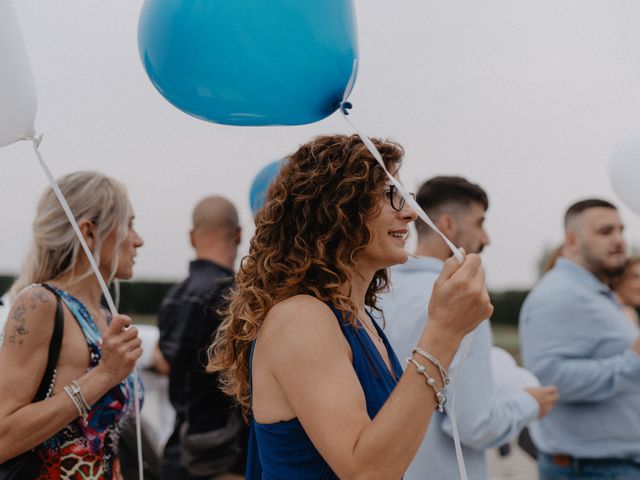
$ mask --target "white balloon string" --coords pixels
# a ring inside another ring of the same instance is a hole
[[[67,202],[54,177],[43,158],[39,150],[39,146],[42,140],[42,135],[38,136],[32,136],[23,138],[32,142],[34,151],[41,167],[64,211],[75,233],[95,275],[112,316],[114,316],[118,313],[109,290],[90,249],[86,243],[75,218]],[[140,386],[138,371],[137,367],[133,369],[134,377],[134,401],[137,445],[139,476],[140,480],[144,480],[141,434],[140,409]]]
[[[456,246],[443,234],[415,200],[398,180],[388,171],[380,153],[368,136],[364,135],[354,124],[348,117],[348,110],[352,107],[351,103],[346,100],[353,87],[357,70],[357,60],[355,60],[353,67],[352,74],[340,104],[340,110],[343,117],[358,135],[371,154],[382,168],[389,180],[397,189],[402,195],[405,200],[422,220],[440,236],[460,263],[464,262],[464,256]],[[464,350],[456,371],[452,392],[452,404],[448,413],[452,425],[453,435],[457,461],[461,480],[466,480],[468,479],[455,416],[455,406],[456,388],[460,370],[466,356],[473,333],[464,341]]]
[[[340,109],[344,119],[350,124],[353,129],[359,136],[369,151],[380,165],[390,181],[402,195],[406,202],[427,225],[440,235],[443,240],[449,248],[458,261],[462,263],[464,259],[463,255],[459,250],[439,229],[400,182],[390,173],[386,167],[381,155],[371,140],[358,129],[348,117],[348,110],[352,105],[348,102],[342,102]]]
[[[463,341],[463,346],[462,355],[456,369],[455,376],[452,386],[452,390],[451,405],[449,413],[452,429],[454,444],[458,466],[460,477],[461,480],[466,480],[468,479],[459,433],[457,426],[455,411],[455,407],[457,395],[457,387],[461,371],[461,367],[465,360],[474,337],[475,331],[467,336]]]
[[[384,170],[389,180],[402,194],[406,202],[411,206],[421,219],[425,221],[429,226],[441,236],[456,258],[461,264],[465,259],[457,247],[439,230],[424,211],[417,203],[413,197],[408,193],[404,187],[387,169],[378,150],[368,137],[362,134],[359,130],[347,117],[347,113],[344,108],[341,108],[343,116],[359,136],[365,145]],[[457,460],[461,480],[467,480],[466,468],[460,444],[459,435],[455,418],[455,412],[453,406],[448,413],[451,421]],[[452,394],[454,404],[457,378],[465,356],[465,352],[458,366]]]

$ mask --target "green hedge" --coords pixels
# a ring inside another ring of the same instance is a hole
[[[0,275],[0,296],[4,294],[7,290],[8,291],[12,284],[14,280],[14,277],[10,276],[2,275]]]
[[[120,289],[121,293],[119,311],[126,314],[155,314],[162,300],[175,283],[166,282],[138,281],[140,282],[120,282]],[[0,296],[10,289],[15,277],[0,275]]]
[[[138,281],[136,282],[120,282],[121,289],[120,312],[128,314],[155,314],[162,300],[174,283],[166,282]],[[517,325],[520,308],[528,292],[515,290],[511,291],[492,292],[491,297],[495,308],[495,312],[492,320],[494,324],[511,325]],[[4,294],[10,287],[14,277],[8,276],[0,276],[0,294]]]
[[[139,282],[120,282],[120,293],[121,291],[119,311],[126,314],[155,314],[158,310],[160,304],[174,283],[160,282],[141,281]]]
[[[120,312],[128,314],[151,315],[156,313],[162,300],[174,283],[166,282],[140,281],[136,282],[121,282],[121,289]],[[528,290],[505,290],[507,291],[491,292],[491,299],[495,309],[491,322],[495,325],[517,326],[520,309],[528,293]],[[14,277],[0,275],[0,296],[10,288]]]
[[[494,313],[492,317],[492,323],[495,325],[506,325],[517,326],[520,310],[525,299],[529,292],[526,290],[506,290],[508,291],[490,292],[491,300],[494,307]]]

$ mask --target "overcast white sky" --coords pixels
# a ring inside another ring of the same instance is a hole
[[[411,189],[433,174],[461,174],[487,188],[491,203],[487,224],[492,242],[484,255],[490,288],[529,287],[537,278],[536,266],[543,248],[560,241],[562,212],[574,199],[599,195],[620,204],[608,183],[607,160],[619,137],[640,126],[640,3],[636,0],[485,0],[478,2],[422,0],[356,0],[360,48],[360,71],[353,95],[353,121],[368,134],[393,138],[405,146],[407,153],[402,176]],[[252,231],[248,199],[249,184],[260,168],[318,133],[351,132],[338,113],[319,123],[298,127],[227,127],[197,120],[175,109],[154,90],[139,61],[136,32],[141,0],[56,0],[14,0],[29,53],[39,98],[36,129],[46,135],[40,149],[57,176],[79,169],[98,169],[125,182],[136,210],[138,227],[146,242],[137,259],[136,279],[179,279],[184,275],[191,255],[187,234],[190,211],[199,198],[214,193],[225,195],[238,204],[247,240]],[[23,143],[0,149],[1,273],[16,273],[27,248],[36,201],[46,184],[29,144]],[[640,219],[622,206],[630,243],[640,244]]]

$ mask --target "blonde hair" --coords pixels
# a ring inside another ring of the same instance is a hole
[[[114,231],[116,239],[109,281],[114,277],[118,262],[118,247],[126,237],[131,209],[125,186],[114,179],[93,171],[79,171],[64,176],[58,179],[58,184],[77,221],[91,221],[95,228],[95,241],[92,249],[94,257],[99,265],[101,249],[105,240]],[[84,255],[79,241],[60,203],[50,186],[40,198],[32,228],[33,236],[29,251],[23,263],[21,273],[12,286],[10,294],[13,299],[25,286],[54,279],[73,270],[80,255]],[[70,284],[77,283],[92,274],[89,268],[78,276],[72,277]]]

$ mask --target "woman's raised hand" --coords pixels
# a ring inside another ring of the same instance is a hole
[[[99,365],[95,368],[100,368],[108,377],[113,386],[123,381],[131,372],[142,353],[141,340],[138,336],[138,331],[135,327],[131,327],[131,318],[125,315],[115,315],[110,324],[107,332],[104,336],[102,342],[101,359]]]
[[[486,286],[484,273],[479,255],[474,254],[465,255],[462,265],[455,257],[449,258],[445,263],[443,269],[434,286],[429,307],[429,325],[436,327],[438,332],[448,338],[459,342],[482,321],[492,315],[493,309]]]

